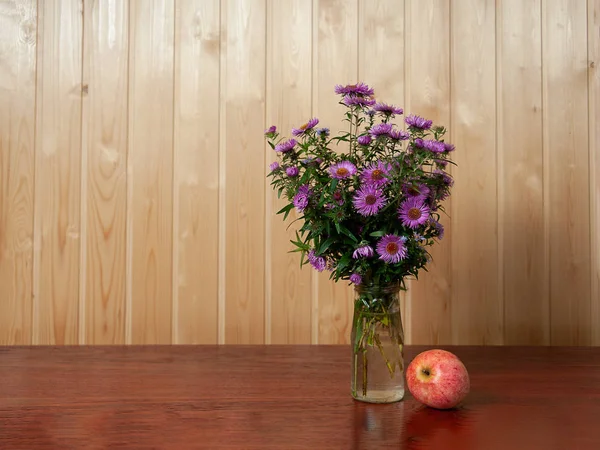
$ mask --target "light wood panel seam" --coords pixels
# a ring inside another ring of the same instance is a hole
[[[32,208],[33,212],[32,217],[33,249],[31,273],[32,286],[31,299],[32,303],[31,312],[31,321],[30,340],[31,344],[37,343],[37,318],[39,311],[39,255],[41,245],[36,218],[39,216],[36,213],[38,206],[38,199],[36,194],[37,184],[37,176],[38,154],[37,148],[38,142],[38,97],[40,73],[39,68],[39,59],[42,42],[40,38],[40,0],[36,1],[36,42],[35,81],[34,106],[33,158],[33,178],[32,187],[33,203]]]
[[[498,270],[497,291],[498,299],[500,303],[502,322],[502,342],[506,341],[506,311],[504,297],[504,285],[505,281],[504,262],[504,192],[504,165],[501,151],[503,148],[503,117],[502,113],[503,109],[502,88],[503,77],[502,76],[502,32],[502,14],[499,0],[495,0],[495,7],[495,113],[496,117],[495,132],[496,183],[497,208],[496,213],[497,241]]]
[[[225,334],[226,316],[225,318],[226,282],[225,275],[226,269],[225,265],[226,239],[226,210],[225,206],[226,196],[226,125],[226,96],[225,87],[227,47],[226,43],[227,37],[227,0],[222,0],[219,4],[220,35],[219,92],[219,189],[218,210],[219,214],[218,223],[219,236],[218,265],[218,306],[217,310],[218,326],[218,334],[217,338],[218,344],[225,344]]]
[[[132,325],[133,285],[133,274],[132,270],[133,258],[133,224],[132,201],[133,196],[132,167],[131,159],[132,137],[130,128],[131,120],[131,92],[134,88],[131,83],[132,75],[132,68],[130,63],[133,32],[132,32],[134,20],[131,13],[131,2],[128,2],[128,27],[127,60],[128,87],[127,92],[127,141],[126,164],[126,198],[125,202],[126,212],[126,292],[125,319],[126,324],[125,333],[125,338],[126,344],[132,344],[133,339],[132,332]]]
[[[312,0],[311,5],[312,10],[311,13],[312,20],[311,27],[311,52],[312,56],[311,77],[312,92],[311,99],[311,109],[313,116],[318,116],[317,106],[318,102],[315,101],[318,91],[318,80],[315,71],[318,66],[318,48],[315,44],[318,40],[318,0]],[[311,343],[315,345],[319,343],[319,298],[318,293],[319,291],[318,278],[315,273],[311,269]]]
[[[547,125],[548,120],[547,115],[547,77],[546,73],[547,67],[545,63],[545,31],[546,24],[545,20],[546,16],[545,2],[540,0],[540,19],[541,23],[540,27],[541,39],[541,75],[542,95],[541,99],[542,117],[542,179],[543,201],[544,231],[544,262],[545,266],[544,271],[547,275],[544,297],[548,299],[548,310],[549,332],[548,338],[550,343],[552,343],[552,313],[551,290],[551,271],[550,262],[551,260],[549,202],[549,154],[548,145],[549,139]]]
[[[411,113],[410,92],[411,79],[410,74],[411,66],[410,62],[411,46],[410,34],[411,26],[411,21],[405,19],[411,15],[411,0],[405,0],[404,5],[404,29],[403,33],[404,47],[404,105],[402,105],[405,116]],[[412,343],[412,323],[411,319],[412,289],[413,281],[410,277],[406,283],[407,290],[403,293],[404,305],[404,314],[402,318],[406,345]],[[405,129],[404,119],[401,126]]]
[[[80,0],[81,13],[82,17],[81,50],[81,66],[79,91],[80,101],[80,146],[81,150],[80,171],[80,237],[79,242],[80,246],[79,271],[78,328],[79,345],[86,344],[86,304],[85,300],[87,277],[87,216],[88,206],[87,169],[89,156],[88,139],[88,130],[87,123],[84,127],[84,108],[84,94],[85,68],[87,64],[85,58],[86,54],[85,50],[86,40],[86,14],[88,3],[86,0]],[[90,10],[88,14],[93,14]]]
[[[264,264],[263,288],[265,301],[264,310],[264,336],[265,344],[271,344],[272,321],[272,277],[270,268],[272,261],[271,215],[272,209],[272,205],[269,186],[263,181],[263,189],[265,205],[265,221],[263,229],[263,237],[265,257]],[[265,76],[264,81],[265,103],[263,121],[265,128],[271,126],[267,122],[267,118],[270,117],[271,108],[270,103],[267,99],[270,74],[270,70],[272,66],[272,52],[269,46],[272,39],[272,0],[266,0],[265,11]],[[263,144],[263,170],[265,170],[265,156],[267,144]],[[265,175],[262,180],[267,180]]]
[[[600,86],[598,82],[598,62],[600,43],[600,29],[596,25],[596,14],[600,12],[597,8],[600,4],[599,0],[588,0],[587,4],[588,32],[588,118],[589,122],[588,129],[589,157],[590,215],[591,224],[590,229],[591,285],[591,293],[592,297],[591,308],[592,345],[600,345],[600,294],[599,290],[600,276],[599,260],[600,256],[599,229],[600,225],[598,221],[599,217],[598,204],[599,200],[597,186],[600,167],[598,159],[598,140],[599,134],[598,125],[598,99]],[[592,44],[590,53],[590,41]]]
[[[172,181],[171,204],[172,229],[171,238],[171,259],[172,257],[171,269],[171,344],[178,344],[178,324],[179,302],[178,288],[179,258],[179,241],[178,237],[179,229],[179,197],[180,191],[176,183],[179,179],[178,174],[176,153],[177,155],[177,149],[175,145],[176,121],[177,112],[176,107],[176,81],[178,62],[177,41],[177,31],[179,26],[177,5],[179,0],[173,0],[173,16],[174,20],[173,33],[173,50],[172,59],[173,63],[172,72],[172,106],[173,116],[172,137],[171,141],[172,149],[171,161],[172,165],[172,170],[171,177]]]
[[[449,54],[448,59],[448,93],[449,111],[448,115],[449,123],[448,127],[450,138],[455,135],[454,125],[453,86],[453,61],[454,57],[453,46],[454,37],[453,28],[453,12],[452,1],[448,0],[449,4],[448,9],[448,50]],[[455,302],[456,291],[455,284],[453,277],[454,271],[454,239],[450,235],[450,256],[448,261],[450,278],[450,302],[448,309],[450,316],[450,335],[452,344],[459,344],[458,339],[453,326],[454,321],[453,306]],[[454,230],[456,224],[454,211],[456,203],[451,201],[450,206],[450,228]],[[449,172],[452,177],[454,174],[454,167],[449,165]],[[463,148],[459,148],[455,151],[467,151]]]

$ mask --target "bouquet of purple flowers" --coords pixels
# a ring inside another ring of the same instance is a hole
[[[402,108],[375,101],[373,89],[362,82],[354,85],[336,86],[334,91],[341,96],[340,104],[346,107],[345,119],[348,129],[332,137],[328,128],[318,127],[319,121],[316,117],[291,132],[292,138],[281,138],[274,125],[264,132],[267,140],[279,159],[270,165],[271,186],[289,202],[277,214],[284,214],[284,221],[293,208],[298,212],[301,225],[293,242],[294,250],[301,253],[301,265],[308,263],[318,271],[330,270],[330,278],[348,280],[355,285],[374,286],[398,283],[405,289],[404,280],[409,276],[418,277],[418,271],[431,260],[427,248],[443,237],[444,229],[439,220],[443,209],[442,203],[449,195],[454,181],[446,171],[454,146],[444,141],[445,127],[433,126],[432,121],[412,114],[405,118],[406,130],[393,123],[394,118],[403,114]]]

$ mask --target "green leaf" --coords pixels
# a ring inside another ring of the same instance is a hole
[[[285,206],[276,213],[276,214],[280,214],[283,213],[288,212],[294,207],[293,203],[289,203],[289,204]]]
[[[326,240],[326,241],[322,243],[319,249],[318,254],[322,254],[337,240],[333,237]]]
[[[369,236],[374,237],[381,237],[385,235],[387,233],[384,231],[377,231],[369,234],[371,235]]]
[[[330,185],[329,192],[332,193],[334,192],[338,184],[339,180],[337,179],[333,179]]]
[[[344,254],[337,265],[337,269],[339,273],[342,269],[344,269],[349,264],[351,259],[351,255],[347,253],[348,254]]]
[[[341,233],[342,233],[351,238],[353,241],[358,242],[359,242],[357,238],[354,236],[352,232],[345,227],[340,225],[340,227]]]

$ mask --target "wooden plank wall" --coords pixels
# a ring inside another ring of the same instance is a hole
[[[333,86],[363,80],[373,86],[380,98],[445,125],[456,147],[455,192],[447,205],[446,238],[433,250],[434,262],[418,281],[412,281],[402,304],[407,342],[423,344],[465,344],[600,345],[600,0],[137,0],[129,2],[50,0],[0,0],[0,344],[305,343],[348,343],[351,323],[351,288],[299,267],[297,256],[288,252],[293,231],[274,214],[283,204],[270,189],[265,175],[274,153],[264,144],[262,131],[274,122],[284,132],[314,116],[335,132],[343,124]]]

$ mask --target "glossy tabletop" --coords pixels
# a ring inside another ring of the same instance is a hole
[[[471,374],[471,392],[460,408],[443,412],[419,405],[408,393],[403,401],[385,406],[355,402],[349,395],[350,357],[348,346],[182,346],[132,347],[0,347],[0,450],[25,449],[243,449],[472,449],[483,450],[506,449],[600,449],[600,348],[454,347],[445,347],[460,357]],[[409,362],[424,347],[408,347],[405,361]]]

